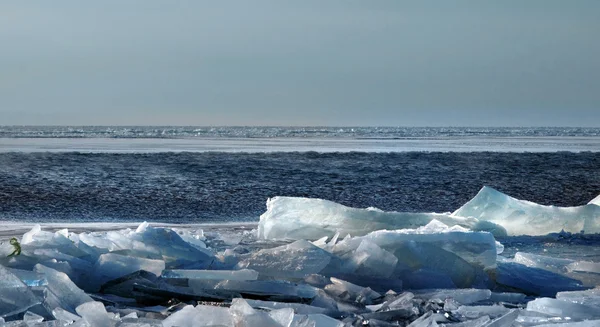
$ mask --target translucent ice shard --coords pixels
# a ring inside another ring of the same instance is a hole
[[[523,200],[518,200],[489,187],[483,187],[475,197],[453,213],[454,216],[471,217],[481,220],[489,221],[502,226],[506,229],[509,235],[542,235],[563,230],[576,233],[583,230],[587,233],[600,233],[600,206],[591,204],[575,207],[558,207],[541,205]]]
[[[296,278],[302,278],[306,275],[318,273],[326,267],[331,259],[331,254],[307,241],[300,240],[290,244],[270,249],[261,250],[251,254],[246,258],[238,263],[237,268],[242,269],[252,269],[259,272],[261,276]]]
[[[41,302],[20,279],[1,265],[0,266],[0,317],[5,317],[22,312]]]
[[[48,292],[44,301],[44,305],[51,311],[57,308],[61,308],[75,314],[75,309],[80,305],[94,300],[90,297],[73,283],[66,274],[44,266],[40,264],[35,266],[35,272],[43,274],[48,282],[47,288]]]
[[[385,212],[379,210],[350,208],[334,202],[318,199],[287,197],[275,197],[267,200],[267,211],[261,215],[258,230],[258,238],[269,239],[301,239],[316,240],[325,236],[332,236],[338,232],[342,238],[347,235],[360,236],[376,230],[416,228],[427,224],[435,219],[449,226],[459,225],[474,230],[487,230],[499,235],[505,235],[503,228],[490,222],[481,222],[476,219],[451,216],[446,214],[427,213]]]

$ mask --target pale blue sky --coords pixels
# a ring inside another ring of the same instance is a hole
[[[251,125],[536,126],[600,126],[600,0],[404,1],[309,0],[295,1],[267,0],[236,1],[75,0],[71,1],[7,1],[0,3],[0,124],[34,124]]]

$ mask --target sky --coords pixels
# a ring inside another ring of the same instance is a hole
[[[435,126],[573,126],[600,127],[600,0],[406,1],[397,0],[207,1],[106,0],[100,1],[54,1],[7,1],[0,3],[0,125],[230,125]]]

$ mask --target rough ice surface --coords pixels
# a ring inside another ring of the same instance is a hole
[[[256,232],[229,230],[224,232],[204,231],[196,227],[159,228],[143,222],[137,229],[74,233],[64,229],[54,232],[44,230],[38,225],[21,237],[22,254],[9,256],[12,247],[3,246],[0,264],[0,326],[109,326],[113,327],[144,326],[284,326],[288,327],[373,326],[451,327],[600,326],[600,289],[587,287],[600,285],[600,271],[594,256],[569,259],[558,258],[549,244],[548,256],[525,252],[508,243],[506,250],[493,236],[502,234],[502,228],[481,218],[450,216],[446,214],[420,214],[386,213],[376,209],[352,209],[326,201],[292,198],[274,198]],[[554,239],[560,245],[581,242],[586,245],[597,241],[596,236],[559,233],[536,239],[540,244]],[[548,211],[562,213],[566,211],[532,204],[514,217]],[[492,197],[487,208],[493,208],[498,199]],[[526,242],[527,238],[502,238],[500,242],[513,239]]]
[[[434,219],[450,226],[459,225],[477,231],[490,231],[498,235],[505,235],[503,228],[490,222],[482,222],[476,219],[451,216],[447,214],[428,213],[386,212],[380,210],[351,208],[334,202],[318,199],[287,197],[275,197],[267,200],[267,211],[261,215],[258,230],[259,238],[268,239],[301,239],[316,240],[325,236],[330,237],[339,232],[341,238],[347,235],[360,236],[373,231],[387,229],[413,229],[427,224]]]
[[[509,235],[542,235],[563,230],[568,232],[577,233],[583,231],[587,233],[600,233],[600,206],[593,204],[575,207],[564,207],[546,206],[523,200],[518,200],[489,187],[483,187],[475,197],[453,213],[453,216],[462,217],[469,217],[492,222],[505,228]]]

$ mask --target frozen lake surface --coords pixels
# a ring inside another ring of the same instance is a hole
[[[580,152],[585,151],[600,152],[600,137],[580,136],[512,136],[508,137],[494,136],[462,136],[454,137],[379,138],[299,138],[295,137],[275,138],[129,138],[0,138],[0,152],[50,152],[131,153],[180,152],[247,152],[251,153],[272,152],[304,152],[308,151],[325,152],[408,152],[414,151],[431,152],[480,152],[484,151],[501,152],[557,152],[561,151]]]

